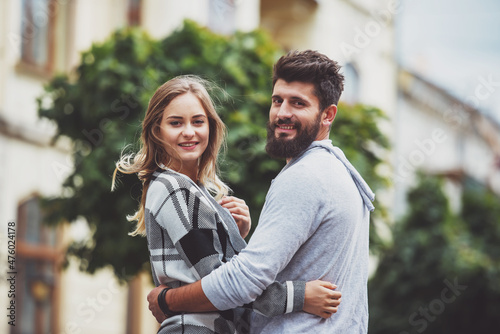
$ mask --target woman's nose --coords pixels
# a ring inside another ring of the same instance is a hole
[[[183,129],[182,134],[182,135],[186,137],[190,137],[194,136],[195,132],[193,128],[191,126],[187,126]]]

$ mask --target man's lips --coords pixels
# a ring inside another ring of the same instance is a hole
[[[294,124],[288,123],[282,124],[279,123],[275,124],[275,135],[279,137],[280,135],[291,136],[295,134],[297,130],[297,126]]]
[[[282,130],[294,130],[295,128],[295,126],[293,125],[277,125],[276,127]]]

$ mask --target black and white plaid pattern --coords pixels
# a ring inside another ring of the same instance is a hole
[[[156,285],[163,283],[176,287],[197,281],[208,274],[235,255],[246,246],[231,215],[217,203],[204,187],[197,185],[184,175],[168,170],[154,172],[146,197],[145,218],[147,238],[154,281]],[[159,333],[246,333],[249,329],[250,312],[239,309],[229,311],[198,314],[185,314],[169,318],[162,325]],[[254,303],[245,306],[268,316],[283,314],[287,311],[287,284],[275,282]],[[305,282],[293,282],[293,311],[302,310]]]

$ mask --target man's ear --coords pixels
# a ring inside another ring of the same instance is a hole
[[[333,104],[332,104],[324,110],[322,118],[322,121],[321,121],[323,125],[330,126],[333,122],[335,118],[337,111],[337,106]]]

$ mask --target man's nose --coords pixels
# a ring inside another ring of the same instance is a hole
[[[283,119],[287,119],[291,118],[293,114],[292,114],[290,105],[286,102],[284,101],[279,108],[277,115],[278,118]]]

